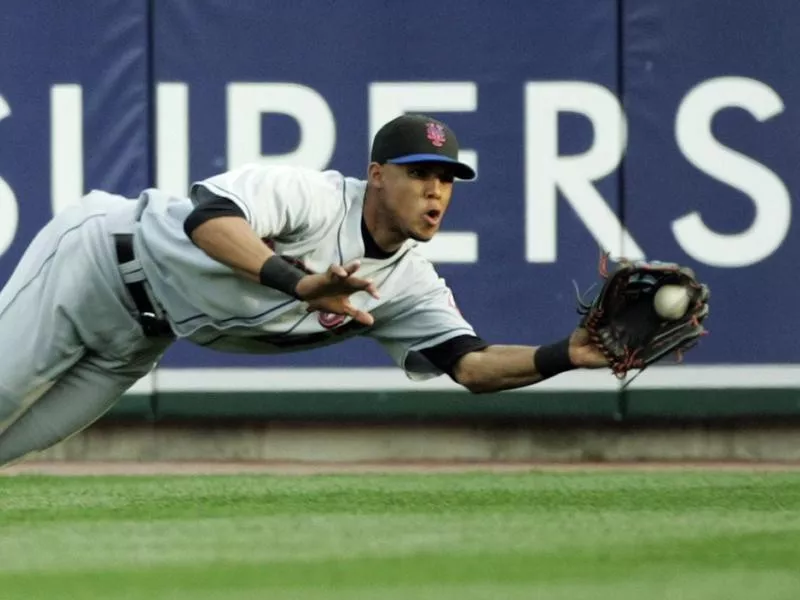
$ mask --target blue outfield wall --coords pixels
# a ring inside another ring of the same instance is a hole
[[[345,406],[338,415],[415,414],[445,410],[578,415],[697,414],[792,414],[798,411],[800,347],[788,316],[800,302],[800,288],[789,275],[800,249],[792,208],[800,176],[793,159],[800,154],[800,83],[792,66],[800,48],[800,3],[788,0],[757,4],[729,0],[504,2],[487,11],[485,2],[446,0],[432,5],[415,0],[398,5],[357,0],[346,3],[195,0],[74,0],[6,0],[0,36],[0,282],[8,278],[28,242],[52,214],[94,187],[134,196],[150,184],[183,193],[190,182],[249,161],[294,162],[361,175],[365,171],[371,135],[382,122],[404,111],[425,111],[451,122],[479,179],[459,184],[441,237],[426,248],[481,336],[498,343],[539,344],[562,338],[575,324],[573,280],[586,287],[596,280],[598,245],[618,255],[678,261],[692,266],[713,288],[710,334],[680,368],[663,367],[644,374],[623,395],[612,376],[564,375],[548,387],[471,400],[444,382],[410,388],[399,374],[382,376],[392,363],[367,339],[306,353],[267,358],[220,354],[179,342],[169,351],[160,369],[136,387],[114,413],[162,417],[180,414],[201,393],[209,400],[194,412],[262,410],[263,415],[316,412],[319,404]]]

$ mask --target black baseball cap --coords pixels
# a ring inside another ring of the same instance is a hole
[[[453,173],[458,179],[469,180],[474,179],[476,175],[474,171],[469,165],[458,161],[459,146],[454,132],[444,123],[428,116],[416,114],[407,114],[396,118],[383,125],[374,138],[371,153],[371,161],[381,164],[405,164],[423,162],[439,162],[451,164],[454,168]]]

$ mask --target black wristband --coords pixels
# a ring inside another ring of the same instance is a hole
[[[560,373],[575,369],[576,367],[572,363],[569,356],[569,347],[570,337],[553,344],[540,346],[534,353],[534,366],[544,380]]]
[[[296,290],[297,284],[306,274],[305,272],[286,261],[276,254],[265,261],[260,270],[259,276],[259,280],[262,285],[275,289],[293,297],[299,299]]]

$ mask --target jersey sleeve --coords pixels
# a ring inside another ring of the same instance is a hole
[[[414,293],[406,295],[399,299],[389,314],[372,313],[376,317],[376,324],[370,331],[368,335],[380,343],[397,365],[402,368],[410,379],[420,381],[443,375],[444,371],[428,360],[422,351],[434,347],[459,336],[476,336],[474,329],[457,308],[452,292],[445,284],[443,280],[438,281],[424,293]]]
[[[319,172],[303,168],[249,164],[242,167],[193,183],[190,192],[190,197],[195,205],[202,203],[203,189],[217,196],[230,199],[242,210],[246,219],[259,237],[280,240],[288,240],[301,236],[311,230],[324,225],[331,212],[340,208],[330,202],[336,193],[329,178]]]

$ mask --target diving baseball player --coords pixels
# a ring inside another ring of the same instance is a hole
[[[562,341],[537,347],[490,344],[480,338],[456,308],[450,289],[414,247],[436,235],[450,202],[455,179],[473,179],[473,169],[458,161],[458,142],[446,124],[423,115],[404,115],[385,124],[374,138],[366,180],[302,168],[249,165],[192,184],[188,199],[147,188],[134,200],[96,190],[86,195],[79,204],[56,215],[34,238],[0,295],[0,465],[51,446],[87,427],[106,412],[131,385],[150,372],[168,347],[178,338],[221,351],[268,354],[304,350],[360,335],[372,337],[412,379],[423,379],[446,374],[473,393],[488,392],[527,386],[571,369],[606,367],[607,361],[580,327]]]

